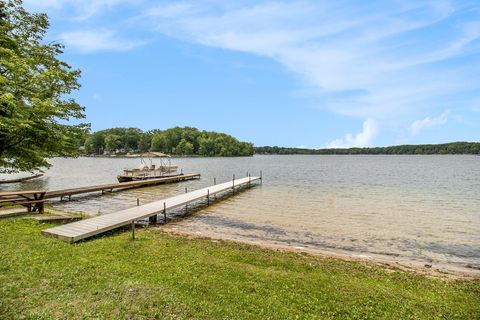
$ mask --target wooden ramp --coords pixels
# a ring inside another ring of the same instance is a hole
[[[115,190],[121,190],[155,185],[162,184],[172,183],[194,179],[200,178],[200,174],[196,173],[191,174],[184,174],[159,178],[135,181],[118,183],[106,184],[68,189],[53,191],[49,191],[45,193],[44,199],[60,198],[61,201],[65,197],[69,198],[73,195],[81,194],[90,193],[98,191],[105,192],[112,192]]]
[[[261,177],[247,177],[201,189],[136,207],[113,213],[99,216],[68,224],[44,230],[43,233],[67,242],[75,242],[93,236],[124,226],[131,224],[132,222],[154,216],[161,213],[165,214],[169,210],[203,198],[208,198],[213,195],[232,189],[234,192],[236,187],[246,186],[253,182],[261,179]]]

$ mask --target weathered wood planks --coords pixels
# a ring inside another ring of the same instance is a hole
[[[261,177],[248,177],[239,179],[197,190],[183,194],[117,212],[96,217],[44,230],[43,233],[67,242],[74,242],[115,229],[124,226],[128,225],[135,221],[147,218],[162,213],[166,210],[172,209],[216,194],[222,192],[242,186],[249,185],[253,182],[261,179]]]
[[[50,191],[45,194],[45,199],[58,198],[70,197],[73,195],[88,193],[99,191],[108,191],[121,190],[146,186],[171,183],[189,180],[199,178],[201,174],[196,173],[192,174],[185,174],[174,176],[152,179],[119,183],[106,184],[84,187],[83,187],[53,191]]]

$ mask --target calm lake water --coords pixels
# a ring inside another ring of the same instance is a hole
[[[202,179],[183,183],[137,189],[111,194],[78,198],[70,202],[55,202],[60,208],[93,214],[104,214],[136,205],[137,197],[144,203],[185,192],[185,188],[192,190],[211,185],[215,176],[218,182],[230,180],[234,173],[238,177],[245,176],[247,171],[254,175],[263,169],[264,179],[263,184],[210,206],[175,223],[175,229],[209,236],[271,244],[348,253],[355,255],[382,255],[394,259],[480,268],[480,156],[324,156],[258,156],[243,158],[181,158],[171,160],[186,172],[200,172]],[[116,182],[116,177],[124,167],[136,167],[140,161],[135,159],[80,158],[76,159],[52,159],[53,166],[43,178],[21,184],[2,186],[3,190],[42,188],[50,190]]]

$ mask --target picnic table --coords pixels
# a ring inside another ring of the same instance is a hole
[[[34,212],[36,211],[40,213],[44,213],[44,207],[45,197],[46,191],[34,190],[27,190],[25,191],[4,192],[0,192],[0,207],[4,207],[12,205],[21,205],[27,208],[28,212]]]

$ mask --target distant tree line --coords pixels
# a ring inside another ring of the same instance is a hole
[[[325,149],[286,148],[284,147],[273,146],[255,147],[253,151],[257,154],[309,154],[330,155],[334,154],[343,155],[368,154],[387,155],[412,154],[420,154],[424,155],[435,154],[480,154],[480,143],[474,142],[451,142],[453,143],[420,145],[404,145],[384,147],[362,148],[347,148]]]
[[[178,155],[222,156],[249,156],[253,155],[253,145],[250,143],[242,142],[227,134],[207,131],[201,131],[192,127],[176,127],[165,130],[159,130],[157,129],[145,132],[137,128],[113,128],[90,133],[79,142],[79,146],[88,154],[114,154],[141,153],[150,151]]]

